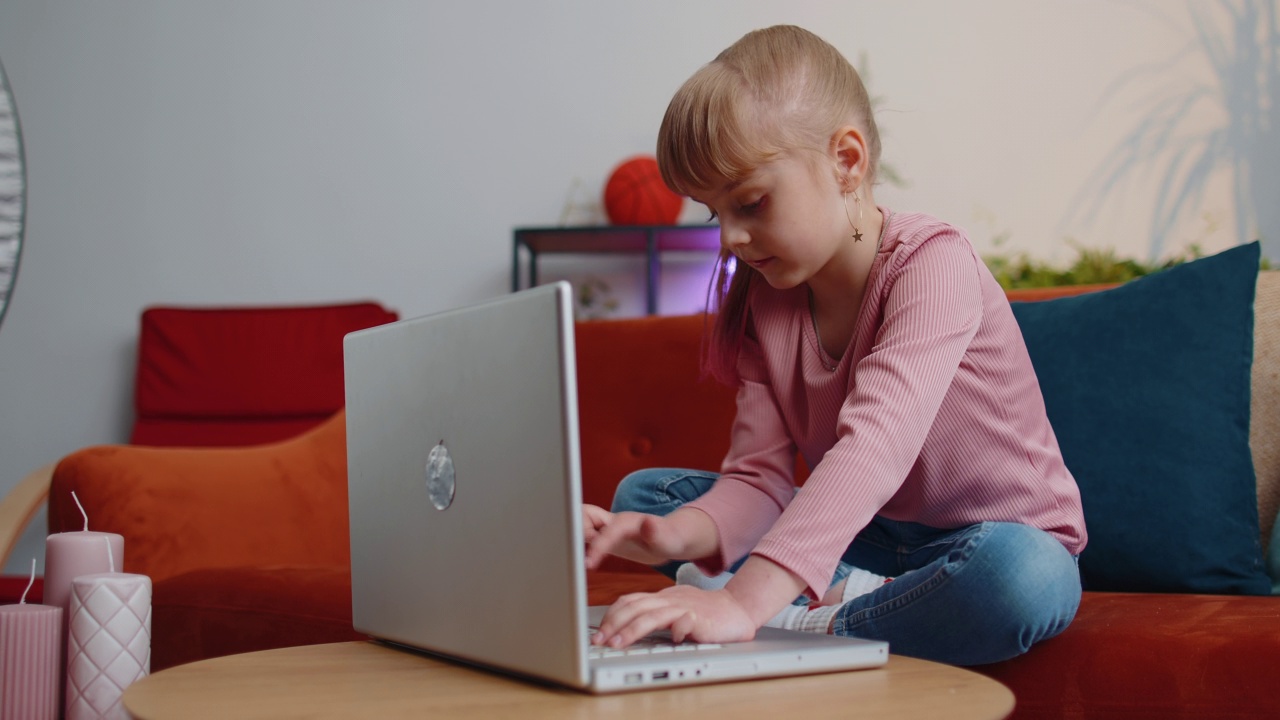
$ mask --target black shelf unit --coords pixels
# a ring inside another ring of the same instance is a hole
[[[643,255],[646,259],[646,291],[645,304],[647,315],[657,314],[657,297],[662,254],[669,252],[718,252],[720,248],[719,225],[665,225],[661,226],[598,226],[517,228],[514,232],[512,258],[512,292],[538,284],[538,257],[543,254],[618,254]],[[522,255],[527,257],[527,266],[522,274]]]

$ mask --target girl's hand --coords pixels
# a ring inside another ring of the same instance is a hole
[[[649,565],[656,565],[679,559],[694,559],[708,556],[718,551],[718,534],[713,522],[705,513],[691,509],[680,509],[665,517],[633,512],[611,513],[594,506],[584,505],[584,537],[587,543],[586,566],[589,570],[597,568],[606,555],[614,555]]]
[[[725,590],[707,591],[681,585],[667,588],[657,593],[638,593],[624,596],[612,605],[601,622],[600,629],[591,639],[593,645],[622,648],[655,631],[670,627],[674,642],[724,643],[748,641],[754,638],[757,627],[735,598]]]
[[[600,533],[613,517],[612,513],[598,506],[584,503],[582,507],[583,515],[583,532],[585,544],[589,547]]]

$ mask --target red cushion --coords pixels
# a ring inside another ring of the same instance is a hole
[[[630,472],[660,464],[664,466],[718,470],[719,460],[728,450],[730,427],[735,409],[735,391],[709,378],[700,380],[698,361],[703,327],[702,315],[580,322],[576,328],[578,386],[583,390],[580,402],[580,440],[584,502],[609,508],[618,482]],[[698,407],[698,418],[681,418],[676,422],[657,422],[674,396],[681,408]],[[604,561],[603,570],[649,572],[647,568],[611,556]]]
[[[1280,658],[1280,598],[1262,597],[1086,592],[1075,621],[1063,634],[1033,647],[1027,655],[1006,662],[974,668],[1012,688],[1018,701],[1014,718],[1135,718],[1164,719],[1274,717],[1280,709],[1280,686],[1276,672]]]
[[[152,646],[152,671],[202,659],[275,648],[363,639],[351,626],[350,568],[344,566],[296,567],[232,568],[198,570],[156,582],[153,587]]]
[[[282,647],[345,641],[365,637],[352,629],[351,584],[348,566],[283,566],[267,568],[232,568],[196,570],[155,583],[153,590],[152,671],[207,658]],[[631,592],[654,591],[670,585],[671,581],[656,573],[588,573],[590,604],[609,604],[618,597]]]
[[[0,605],[17,604],[21,600],[30,580],[29,576],[4,575],[0,577]],[[36,577],[35,582],[26,594],[25,601],[30,604],[41,603],[43,595],[43,577]]]
[[[349,332],[396,320],[397,315],[374,302],[325,306],[241,308],[150,308],[142,313],[135,394],[137,425],[131,438],[133,444],[188,445],[248,444],[283,439],[326,419],[344,405],[342,339]]]

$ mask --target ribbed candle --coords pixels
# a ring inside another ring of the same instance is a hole
[[[150,673],[151,581],[146,575],[119,573],[103,573],[78,577],[72,583],[67,649],[66,720],[129,719],[120,701],[126,687]]]
[[[33,604],[19,604],[0,607],[0,720],[57,720],[59,707],[60,653],[63,612],[62,608]]]

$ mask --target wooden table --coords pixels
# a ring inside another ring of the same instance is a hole
[[[124,694],[124,705],[139,720],[254,718],[528,718],[689,718],[699,720],[803,717],[948,718],[956,720],[1005,718],[1013,709],[1014,697],[1004,685],[976,673],[936,663],[895,656],[880,669],[596,696],[521,680],[367,642],[350,642],[272,650],[212,659],[167,669],[133,684]]]

